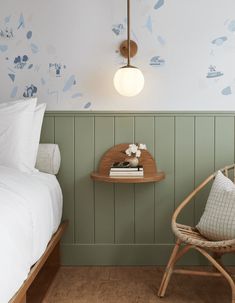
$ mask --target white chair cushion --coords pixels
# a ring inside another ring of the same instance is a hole
[[[196,226],[200,233],[207,238],[211,240],[224,240],[235,239],[235,186],[231,180],[225,176],[219,171],[213,183],[205,208],[204,212],[197,226]]]

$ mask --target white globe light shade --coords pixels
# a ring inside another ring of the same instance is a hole
[[[126,66],[122,68],[121,68],[115,73],[113,81],[114,82],[114,86],[120,95],[124,96],[131,97],[138,95],[142,90],[144,86],[144,77],[142,73],[138,68],[130,66]]]

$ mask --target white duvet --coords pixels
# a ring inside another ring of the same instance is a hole
[[[13,169],[0,166],[0,262],[0,303],[7,303],[22,285],[28,274],[32,265],[42,256],[52,235],[57,229],[61,221],[62,209],[62,196],[59,184],[55,176],[37,172],[32,174],[23,173]]]

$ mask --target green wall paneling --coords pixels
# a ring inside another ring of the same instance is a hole
[[[134,143],[134,126],[135,128],[134,121],[134,117],[116,117],[114,118],[115,124],[115,146],[116,144],[127,143]]]
[[[114,243],[114,204],[114,185],[99,182],[95,182],[95,243]],[[95,117],[95,167],[97,168],[101,157],[106,151],[108,149],[114,145],[114,117]]]
[[[155,208],[155,203],[154,199],[155,197],[154,188],[154,184],[136,184],[135,187],[135,243],[154,243],[155,234],[155,230],[154,226],[155,222],[154,214]],[[149,151],[154,155],[154,117],[135,117],[135,142],[141,143],[145,143]]]
[[[234,162],[234,117],[218,117],[218,115],[215,119],[215,169],[219,169],[226,165],[231,164]]]
[[[214,141],[215,135],[215,130],[214,126],[215,122],[215,117],[196,117],[195,124],[195,188],[202,182],[211,174],[213,173],[215,168],[214,166],[215,160],[214,149],[215,139]],[[212,184],[208,184],[195,198],[195,224],[197,224],[201,216],[205,206],[209,193]]]
[[[171,218],[174,210],[184,198],[214,170],[234,162],[234,113],[215,112],[99,112],[48,112],[45,117],[42,130],[41,142],[48,143],[57,142],[60,147],[62,158],[61,168],[58,178],[62,188],[64,197],[64,204],[63,217],[69,219],[69,228],[63,240],[62,250],[63,264],[70,265],[139,265],[165,264],[174,244],[174,238],[171,228]],[[90,179],[90,173],[97,168],[100,158],[106,150],[117,143],[137,142],[146,143],[149,150],[155,158],[159,169],[165,171],[166,179],[160,183],[135,185],[129,184],[116,185],[94,182]],[[197,223],[203,210],[210,189],[210,185],[198,195],[190,206],[179,220],[187,224]],[[205,260],[194,253],[189,253],[182,260],[182,264],[192,265],[197,264],[205,264]],[[232,264],[234,260],[227,258],[227,263]]]
[[[114,189],[115,203],[115,243],[134,243],[134,186],[131,184],[116,184]],[[126,143],[134,143],[134,117],[115,117],[115,144]]]
[[[154,135],[154,117],[150,117],[152,116],[148,117],[135,117],[135,142],[140,143],[145,143],[147,146],[149,152],[153,155],[154,155],[155,146],[154,145],[155,140]]]
[[[154,243],[154,237],[155,239],[154,231],[155,233],[154,226],[154,184],[136,184],[135,187],[135,243],[139,244],[150,243]]]
[[[70,118],[71,117],[55,117],[55,141],[60,147],[62,161],[61,166],[58,177],[60,183],[62,188],[64,201],[63,210],[63,218],[69,219],[69,226],[63,240],[66,243],[74,243],[75,238],[74,235],[74,173],[75,168],[74,153],[74,117]]]
[[[194,188],[194,134],[194,117],[176,117],[175,120],[175,207],[177,207],[183,200]],[[194,204],[192,201],[184,210],[179,219],[182,223],[190,225],[194,223]]]
[[[47,115],[44,119],[42,127],[41,136],[41,142],[44,143],[54,143],[55,138],[55,131],[54,127],[55,119],[54,117],[47,117]]]
[[[115,243],[123,243],[127,244],[130,243],[134,243],[134,194],[133,185],[129,184],[117,184],[114,191],[115,197]]]
[[[94,150],[94,117],[76,117],[75,120],[75,243],[94,243],[94,236],[95,238],[94,229],[94,184],[90,177],[90,172],[94,170],[95,166],[94,159],[95,155]]]
[[[214,156],[215,130],[214,126],[215,124],[215,117],[196,117],[195,120],[195,188],[210,175],[214,172],[214,168],[215,154]],[[195,226],[199,221],[201,216],[204,210],[211,186],[209,183],[203,190],[201,190],[195,198],[195,205],[194,220]],[[205,262],[204,257],[199,254],[197,256],[199,264]]]
[[[155,157],[157,164],[159,170],[163,170],[166,175],[166,179],[162,182],[155,184],[155,243],[172,243],[174,238],[171,228],[171,219],[174,208],[175,191],[174,187],[175,183],[174,172],[175,163],[174,158],[175,136],[175,117],[155,117]]]

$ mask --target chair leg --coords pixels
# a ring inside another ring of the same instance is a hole
[[[234,282],[232,278],[229,274],[218,261],[215,260],[208,252],[201,248],[195,247],[196,251],[197,250],[208,259],[213,266],[222,274],[229,284],[231,288],[232,294],[232,303],[235,303],[235,286]]]
[[[170,279],[175,263],[177,259],[176,259],[178,252],[180,248],[181,241],[178,239],[175,245],[170,258],[169,260],[163,276],[161,284],[158,292],[158,296],[160,297],[164,297],[165,295],[166,290],[169,283]]]

